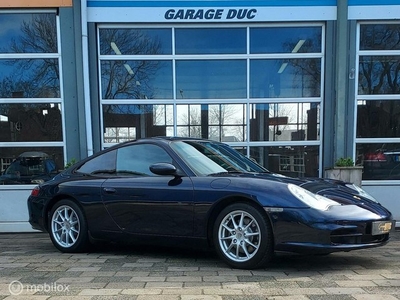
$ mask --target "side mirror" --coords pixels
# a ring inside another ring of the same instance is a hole
[[[169,163],[154,163],[156,164],[152,164],[149,168],[151,172],[157,175],[171,175],[178,176],[176,167],[173,165]]]

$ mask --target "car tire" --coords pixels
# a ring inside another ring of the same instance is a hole
[[[63,199],[65,200],[58,201],[52,208],[49,215],[49,223],[48,225],[50,237],[55,247],[63,252],[81,252],[86,250],[89,244],[87,224],[86,220],[81,208],[74,202],[68,199]]]
[[[253,269],[260,268],[266,265],[273,255],[273,237],[271,224],[267,217],[258,209],[250,204],[242,203],[235,203],[224,208],[220,213],[216,219],[213,230],[213,240],[216,251],[223,261],[233,268],[246,269]]]

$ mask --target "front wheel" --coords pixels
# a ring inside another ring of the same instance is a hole
[[[273,253],[273,242],[271,225],[268,219],[256,208],[248,204],[242,203],[237,203],[229,206],[222,210],[215,221],[213,234],[214,244],[217,252],[222,259],[229,265],[235,268],[246,269],[251,269],[263,267],[271,258]]]
[[[80,252],[86,250],[89,243],[88,240],[88,234],[86,220],[80,207],[74,202],[68,199],[64,199],[56,203],[50,211],[49,224],[49,231],[51,240],[56,248],[63,252]]]

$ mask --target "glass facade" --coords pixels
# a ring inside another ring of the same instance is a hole
[[[273,171],[300,176],[319,176],[321,138],[320,137],[323,77],[324,53],[324,24],[299,24],[288,27],[284,23],[268,26],[203,26],[147,27],[98,25],[100,89],[103,133],[102,144],[104,148],[121,141],[152,136],[181,136],[198,137],[227,142]],[[276,149],[292,149],[283,151]]]
[[[358,163],[364,166],[363,180],[400,180],[400,174],[400,58],[400,22],[386,23],[377,23],[363,22],[358,24],[358,31],[359,37],[357,50],[358,68],[356,104],[357,117],[356,122],[356,158]]]
[[[62,105],[60,70],[60,60],[58,24],[58,17],[56,12],[36,12],[23,13],[12,12],[8,13],[0,13],[1,30],[0,35],[0,161],[1,172],[0,184],[35,184],[50,178],[54,173],[63,168],[64,161],[63,148]]]
[[[177,28],[175,31],[175,53],[179,55],[188,54],[246,54],[246,28]]]

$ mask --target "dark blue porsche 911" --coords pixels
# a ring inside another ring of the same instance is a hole
[[[247,269],[265,267],[275,251],[286,251],[298,253],[319,254],[381,246],[388,242],[390,232],[394,229],[395,223],[390,212],[360,188],[348,183],[316,178],[312,179],[296,179],[272,173],[225,144],[209,140],[176,138],[150,138],[118,144],[81,161],[48,181],[34,188],[28,200],[29,220],[33,228],[48,232],[55,247],[64,252],[81,252],[96,240],[137,242],[156,245],[164,244],[214,247],[219,256],[231,267]]]

